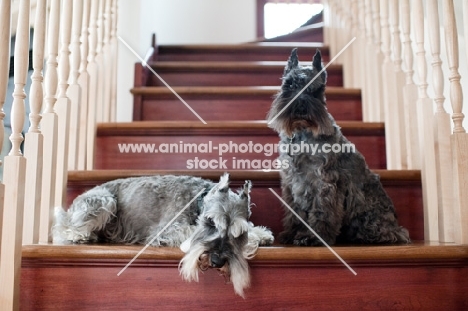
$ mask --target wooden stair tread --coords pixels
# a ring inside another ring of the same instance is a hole
[[[277,235],[283,228],[281,221],[284,210],[280,201],[275,198],[269,189],[273,189],[277,193],[281,193],[281,184],[279,171],[220,169],[200,170],[183,168],[171,169],[143,169],[137,170],[133,169],[108,169],[88,171],[72,171],[68,174],[67,197],[67,207],[71,204],[74,198],[90,188],[108,181],[121,178],[157,175],[188,175],[201,177],[217,182],[224,172],[230,172],[231,187],[235,189],[242,186],[245,180],[251,180],[253,184],[251,198],[256,207],[252,209],[251,219],[255,224],[267,226]],[[394,204],[401,224],[408,229],[413,240],[424,240],[423,221],[422,214],[423,214],[421,194],[421,172],[417,170],[371,170],[379,175],[384,188]],[[131,158],[134,162],[136,157]],[[156,165],[151,167],[160,168]],[[172,161],[168,159],[166,163]]]
[[[115,179],[130,177],[148,176],[157,175],[191,175],[213,180],[218,180],[221,175],[226,171],[222,170],[95,170],[89,171],[85,170],[81,171],[76,170],[68,172],[68,182],[73,183],[88,182],[95,183],[104,182]],[[265,181],[272,181],[279,182],[280,178],[279,171],[273,171],[267,172],[260,170],[228,170],[231,181],[242,181],[246,180]],[[396,170],[374,169],[372,171],[380,176],[381,182],[392,181],[421,181],[421,174],[420,170]]]
[[[239,134],[244,133],[249,135],[266,134],[271,134],[275,132],[267,126],[267,121],[260,120],[258,121],[211,121],[204,124],[199,121],[140,121],[112,123],[99,123],[97,126],[97,136],[122,135],[134,135],[151,136],[157,134],[164,134],[186,132],[187,135],[199,135],[207,132],[215,134],[226,132],[232,133],[234,131]],[[359,135],[384,135],[384,123],[380,122],[342,121],[338,122],[338,124],[346,135],[354,134]]]
[[[205,62],[189,61],[166,61],[162,62],[147,62],[151,67],[157,71],[165,71],[169,70],[173,72],[199,71],[222,72],[226,71],[239,72],[248,72],[252,71],[255,72],[260,70],[277,72],[283,70],[287,62],[285,61],[209,61]],[[337,72],[341,72],[343,66],[335,64],[332,64],[327,67],[327,73]],[[310,63],[300,62],[300,65],[310,65]]]
[[[266,96],[271,96],[275,94],[280,90],[280,86],[199,86],[176,86],[171,89],[180,95],[200,95],[223,96],[253,95]],[[327,99],[334,98],[361,98],[361,90],[353,88],[344,88],[331,86],[326,88],[326,93]],[[142,86],[133,88],[129,91],[135,95],[173,95],[172,91],[166,87],[162,86]]]
[[[379,245],[365,246],[331,246],[344,260],[359,261],[442,261],[468,261],[468,245],[416,242],[412,244],[384,246]],[[50,245],[24,245],[22,251],[22,259],[96,259],[132,259],[145,245],[86,244],[58,245],[48,244]],[[260,247],[257,254],[250,262],[260,262],[311,261],[311,265],[317,261],[335,261],[336,257],[325,247],[301,247],[275,245],[268,247]],[[181,260],[183,253],[179,248],[163,247],[149,247],[137,258],[156,260]]]
[[[317,49],[320,49],[324,61],[329,61],[329,47],[321,43],[297,42],[254,42],[252,43],[230,44],[182,44],[178,45],[174,44],[160,45],[152,48],[151,54],[152,60],[163,61],[199,61],[203,62],[208,61],[237,61],[241,59],[244,61],[286,61],[288,58],[293,48],[298,48],[301,55],[313,55]]]
[[[163,44],[158,46],[158,52],[169,52],[194,51],[213,51],[221,53],[227,51],[257,51],[262,52],[268,50],[278,51],[280,49],[289,50],[293,48],[317,48],[325,50],[329,50],[328,45],[320,42],[248,42],[250,43],[230,44]]]
[[[180,96],[207,122],[226,120],[264,120],[271,106],[273,99],[280,89],[280,86],[175,86],[171,88]],[[167,120],[178,121],[197,120],[196,116],[189,110],[183,107],[183,103],[174,95],[170,89],[164,86],[141,86],[132,88],[131,92],[134,96],[133,121],[140,121],[149,120],[160,121]],[[360,89],[348,89],[330,86],[326,89],[325,93],[329,110],[336,120],[362,120],[362,106]]]

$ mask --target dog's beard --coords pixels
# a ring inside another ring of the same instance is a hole
[[[190,239],[181,244],[181,249],[186,253],[179,264],[179,270],[183,279],[189,282],[192,281],[199,282],[199,271],[204,271],[211,268],[209,250],[201,243],[192,243]],[[244,298],[244,289],[250,286],[250,277],[249,268],[247,260],[244,256],[252,257],[252,251],[247,251],[240,249],[238,251],[234,250],[224,265],[220,268],[216,268],[224,278],[226,283],[232,283],[236,294]],[[244,248],[248,246],[248,244],[244,244]]]
[[[181,249],[186,253],[182,259],[179,264],[179,270],[181,275],[183,279],[189,282],[193,280],[193,281],[198,282],[199,280],[198,273],[199,269],[204,270],[208,269],[209,263],[209,256],[204,256],[201,264],[200,259],[206,253],[206,249],[202,244],[190,245],[187,251],[184,249],[186,241],[181,245]],[[206,266],[206,258],[208,261],[208,266]],[[202,263],[203,265],[201,268]]]

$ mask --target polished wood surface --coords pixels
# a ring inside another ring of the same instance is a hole
[[[286,61],[262,61],[252,62],[236,61],[228,62],[150,62],[149,64],[154,71],[172,87],[179,86],[276,86],[280,85]],[[332,86],[343,86],[342,69],[341,65],[331,64],[327,69],[327,85]],[[149,73],[146,86],[165,86],[157,76]],[[311,65],[311,62],[304,62],[305,65]],[[304,59],[310,59],[310,57],[305,56]]]
[[[379,175],[384,188],[394,203],[400,224],[408,229],[413,240],[423,240],[424,236],[421,193],[421,178],[420,171],[382,170],[374,170]],[[241,187],[245,180],[251,180],[253,184],[251,199],[253,203],[251,220],[254,224],[268,226],[276,235],[283,230],[282,219],[284,212],[281,202],[274,197],[269,188],[273,189],[276,193],[281,194],[280,177],[278,171],[265,172],[260,170],[230,170],[231,187],[235,189]],[[68,199],[67,206],[71,204],[75,197],[95,186],[113,179],[131,177],[172,174],[177,175],[191,175],[218,181],[224,170],[186,170],[110,170],[74,171],[69,173]]]
[[[200,275],[200,281],[189,283],[182,280],[177,269],[182,252],[172,248],[149,248],[126,270],[120,276],[116,275],[141,248],[140,246],[94,245],[53,246],[49,245],[23,246],[23,263],[21,285],[21,310],[130,310],[190,310],[202,308],[208,310],[234,310],[391,310],[396,308],[410,310],[463,310],[468,304],[467,264],[468,252],[467,246],[414,244],[406,246],[334,247],[335,251],[357,272],[356,277],[349,271],[324,247],[270,247],[260,248],[255,258],[250,261],[251,287],[247,289],[245,299],[235,295],[231,284],[225,284],[216,271],[210,270]]]
[[[179,45],[161,45],[157,47],[157,57],[152,59],[159,61],[237,61],[241,59],[244,61],[287,61],[292,49],[297,47],[301,56],[311,56],[315,53],[316,49],[320,49],[324,61],[330,60],[329,53],[329,48],[322,43],[314,42],[255,42],[257,43],[233,44],[201,44]]]
[[[154,151],[163,144],[177,144],[181,143],[202,144],[211,144],[216,147],[231,142],[238,145],[251,143],[264,145],[279,143],[278,135],[268,127],[265,121],[211,121],[206,124],[195,121],[160,121],[141,121],[125,123],[103,123],[98,125],[96,142],[95,169],[112,169],[118,167],[122,169],[187,169],[187,161],[197,158],[210,160],[222,157],[231,161],[242,159],[249,160],[273,160],[277,158],[276,151],[269,155],[254,152],[240,153],[234,150],[220,155],[215,149],[205,153],[163,153]],[[386,167],[385,152],[385,131],[382,123],[365,123],[353,121],[341,121],[340,125],[343,133],[356,147],[364,156],[370,168],[377,169],[382,169]],[[145,152],[121,152],[118,144],[142,144],[156,147],[153,151]],[[227,164],[229,168],[235,169],[234,164]],[[244,169],[254,169],[258,167],[244,167]]]
[[[259,87],[236,87],[226,86],[224,87],[174,87],[173,90],[187,102],[205,121],[236,120],[264,120],[271,106],[274,96],[279,92],[279,87],[271,87],[267,86]],[[155,121],[166,120],[194,121],[199,119],[188,109],[184,109],[183,104],[167,87],[138,87],[131,89],[134,98],[134,106],[133,121],[151,120]],[[362,120],[362,112],[361,93],[359,89],[345,89],[337,87],[328,87],[326,90],[327,108],[336,120]]]

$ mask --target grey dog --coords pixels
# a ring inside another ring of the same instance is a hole
[[[286,203],[328,244],[341,243],[410,243],[408,231],[399,225],[393,204],[381,185],[379,176],[369,170],[364,158],[358,151],[350,152],[325,152],[336,143],[340,146],[353,146],[343,135],[332,116],[328,112],[324,95],[327,76],[322,66],[321,54],[318,49],[310,66],[299,66],[298,62],[297,49],[293,49],[283,74],[281,89],[275,98],[267,117],[272,128],[279,132],[281,144],[290,146],[280,151],[280,160],[290,164],[281,171],[282,195]],[[279,241],[286,244],[305,245],[322,245],[321,241],[296,218],[287,208],[283,219],[284,231],[279,234]],[[316,150],[324,152],[312,152],[304,146],[315,146]],[[315,78],[301,94],[306,85]]]
[[[255,255],[260,245],[269,245],[273,243],[272,231],[260,226],[255,227],[248,220],[251,214],[250,207],[251,182],[246,180],[243,188],[236,193],[229,189],[229,174],[224,174],[218,183],[196,177],[167,175],[121,179],[111,181],[96,187],[77,197],[66,212],[61,208],[56,209],[53,230],[54,242],[66,242],[83,243],[100,241],[118,243],[149,243],[154,246],[167,246],[180,247],[185,254],[179,266],[181,276],[188,281],[198,281],[198,271],[216,267],[226,279],[231,281],[236,293],[243,297],[244,289],[250,285],[249,267],[247,261]],[[175,219],[165,230],[161,230],[174,219]]]

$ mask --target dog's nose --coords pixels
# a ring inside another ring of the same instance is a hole
[[[216,268],[220,268],[223,267],[226,261],[225,259],[220,257],[218,254],[214,253],[212,255],[211,253],[210,259],[212,267]]]

